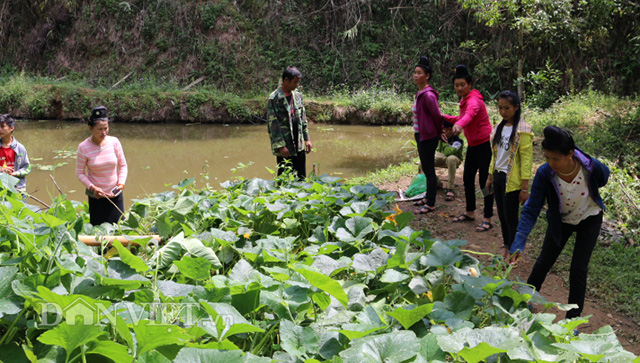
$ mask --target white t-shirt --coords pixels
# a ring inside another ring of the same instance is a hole
[[[583,167],[569,184],[557,175],[556,176],[560,194],[561,212],[562,222],[567,224],[576,225],[588,217],[599,214],[601,210],[600,206],[590,197],[589,189],[587,183],[588,176],[586,171]]]
[[[495,170],[507,173],[508,168],[509,158],[509,151],[510,145],[509,140],[512,132],[513,126],[509,126],[505,125],[502,130],[498,144],[497,153],[495,163]]]

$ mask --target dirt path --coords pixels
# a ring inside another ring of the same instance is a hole
[[[494,206],[494,217],[492,221],[493,228],[488,231],[479,233],[474,230],[481,220],[482,199],[478,198],[475,222],[454,223],[450,221],[465,210],[464,195],[462,184],[462,167],[459,167],[456,177],[456,199],[447,203],[444,199],[444,191],[439,189],[436,204],[437,208],[435,212],[423,215],[417,215],[411,223],[414,229],[427,228],[436,237],[443,240],[456,239],[463,239],[469,241],[466,249],[483,252],[499,253],[502,241],[497,212]],[[593,315],[589,319],[589,324],[580,326],[581,332],[590,333],[603,326],[610,325],[615,331],[623,347],[636,355],[640,355],[640,325],[628,317],[607,308],[603,308],[599,301],[589,296],[588,290],[583,316]],[[541,293],[549,301],[566,303],[569,292],[563,277],[552,271],[545,281]],[[511,279],[519,278],[526,281],[537,256],[525,253],[518,266],[512,270]],[[412,179],[406,176],[396,183],[379,185],[381,189],[392,191],[406,190]],[[400,202],[399,207],[404,211],[413,211],[417,209],[411,202]],[[446,170],[437,168],[437,172],[440,180],[447,180]],[[565,312],[555,310],[559,320],[564,317]],[[559,273],[568,275],[568,270]]]

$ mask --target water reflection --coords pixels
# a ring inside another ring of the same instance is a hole
[[[184,178],[195,177],[198,185],[203,186],[202,174],[208,172],[210,185],[217,187],[219,183],[237,176],[271,178],[268,168],[275,170],[275,157],[271,154],[266,125],[250,125],[154,124],[118,124],[112,124],[110,134],[119,138],[123,146],[129,167],[129,175],[125,193],[127,200],[166,190]],[[310,125],[310,135],[316,150],[308,155],[307,168],[310,173],[313,164],[317,164],[320,173],[344,177],[358,176],[406,159],[406,150],[400,149],[413,136],[409,127],[398,128],[340,125]],[[78,144],[89,136],[87,125],[79,122],[37,121],[28,122],[20,121],[14,135],[27,147],[34,169],[27,179],[28,192],[45,201],[49,201],[58,193],[49,176],[53,176],[60,187],[71,199],[85,200],[81,183],[75,178],[75,152]],[[239,162],[249,166],[238,169]]]

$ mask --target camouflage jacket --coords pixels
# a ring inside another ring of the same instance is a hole
[[[299,152],[304,152],[305,141],[309,140],[308,126],[302,93],[296,91],[292,91],[293,99],[294,116],[292,118],[291,108],[280,87],[279,88],[269,96],[267,103],[267,110],[268,132],[270,136],[272,152],[274,155],[279,156],[279,149],[285,146],[288,148],[291,156],[295,156]],[[297,144],[294,148],[292,133],[294,120],[298,122],[298,129]]]

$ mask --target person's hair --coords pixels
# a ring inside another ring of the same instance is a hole
[[[283,82],[286,78],[291,80],[295,78],[295,77],[302,78],[302,74],[297,68],[293,66],[288,66],[284,71],[282,75],[282,80]]]
[[[473,83],[473,79],[469,72],[469,71],[466,65],[462,64],[456,66],[454,75],[452,78],[452,82],[455,82],[456,79],[465,79],[467,83],[471,84]]]
[[[1,114],[0,117],[0,124],[5,124],[10,127],[14,127],[15,129],[15,121],[13,117],[11,115],[7,113],[8,114]]]
[[[498,100],[502,99],[506,99],[511,105],[518,108],[515,113],[513,122],[513,126],[509,140],[509,143],[512,143],[517,131],[517,129],[521,116],[521,102],[519,97],[516,92],[510,90],[506,90],[499,93]],[[492,141],[492,145],[496,145],[500,139],[504,125],[508,122],[503,119],[498,125]]]
[[[89,117],[88,124],[90,127],[94,127],[97,122],[100,121],[109,121],[107,113],[107,108],[104,106],[98,106],[93,108],[91,112],[91,116]]]
[[[544,140],[542,142],[542,149],[549,151],[559,152],[564,155],[569,155],[570,152],[576,148],[574,141],[570,133],[563,129],[556,126],[551,125],[544,128],[543,132],[544,136]]]
[[[432,74],[432,68],[430,64],[430,60],[429,60],[428,56],[421,56],[418,63],[417,62],[416,67],[418,67],[422,68],[425,72],[425,74],[430,75]]]

